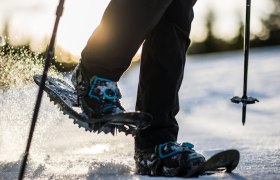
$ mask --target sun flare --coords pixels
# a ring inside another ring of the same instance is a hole
[[[48,1],[44,0],[28,0],[24,1],[16,0],[11,0],[9,1],[0,1],[0,31],[1,35],[5,35],[5,26],[10,31],[6,35],[10,38],[9,42],[15,45],[30,43],[33,51],[44,51],[51,35],[53,26],[55,19],[55,13],[59,0],[53,0]],[[90,36],[98,25],[101,19],[105,9],[110,0],[72,0],[68,1],[65,1],[63,15],[60,22],[57,35],[56,44],[64,50],[70,53],[76,57],[79,57],[81,52]],[[239,31],[240,17],[244,17],[245,0],[238,0],[234,1],[230,0],[210,0],[208,1],[198,1],[194,7],[195,15],[192,26],[191,39],[198,42],[205,40],[207,34],[206,23],[207,15],[208,11],[212,9],[215,13],[215,18],[213,21],[214,26],[213,31],[215,36],[222,39],[230,39],[236,36]],[[253,33],[259,33],[262,31],[260,18],[272,10],[271,3],[264,1],[255,1],[252,5],[252,19],[251,28]],[[136,53],[139,54],[139,53],[141,49]]]
[[[79,55],[86,43],[88,39],[98,25],[102,17],[104,11],[106,7],[109,2],[108,0],[102,1],[83,0],[83,4],[78,0],[72,0],[70,1],[66,1],[64,10],[65,9],[61,22],[58,33],[57,39],[57,43],[70,52],[75,55]]]

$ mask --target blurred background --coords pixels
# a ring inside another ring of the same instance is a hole
[[[258,98],[261,102],[248,108],[247,121],[246,126],[242,127],[241,122],[241,106],[232,105],[228,98],[242,94],[243,66],[243,35],[246,0],[198,0],[195,6],[195,17],[193,23],[191,35],[192,43],[188,52],[186,71],[180,92],[180,104],[181,110],[177,117],[180,127],[179,140],[194,142],[199,150],[223,148],[238,148],[242,155],[240,165],[234,175],[218,175],[210,179],[280,179],[280,120],[280,78],[280,0],[252,0],[251,15],[251,44],[248,89],[248,95]],[[55,13],[59,0],[0,0],[0,179],[17,179],[19,165],[25,145],[38,89],[33,80],[33,75],[42,73],[45,52],[50,39],[55,19]],[[73,124],[67,116],[63,116],[57,107],[45,96],[43,100],[31,150],[28,174],[29,179],[142,179],[129,173],[134,169],[133,150],[133,138],[121,134],[116,137],[86,133]],[[56,44],[56,52],[49,75],[62,77],[67,81],[71,71],[80,58],[80,54],[88,39],[99,23],[109,0],[65,0],[64,12],[59,25]],[[123,96],[122,103],[128,111],[133,111],[135,105],[139,72],[139,61],[135,62],[119,83]],[[141,47],[136,55],[134,60],[139,60]]]
[[[43,55],[49,41],[55,18],[55,13],[59,0],[0,0],[0,16],[1,56],[11,53],[11,47],[14,54],[21,53],[20,49],[32,54]],[[192,42],[191,46],[188,52],[190,54],[198,54],[225,51],[234,50],[243,48],[243,35],[246,0],[199,0],[195,6],[195,17],[193,24],[191,36]],[[57,68],[62,71],[67,71],[72,70],[73,64],[77,63],[81,52],[91,34],[99,23],[104,10],[109,2],[109,0],[85,0],[81,1],[77,0],[66,0],[65,4],[64,13],[61,19],[58,31],[56,45],[56,54],[54,63]],[[280,44],[280,0],[257,0],[252,1],[251,14],[251,47],[271,46]],[[142,50],[140,49],[137,54]]]

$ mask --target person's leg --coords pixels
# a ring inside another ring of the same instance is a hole
[[[135,136],[135,152],[134,156],[136,173],[145,175],[164,176],[181,176],[188,177],[198,175],[199,171],[203,166],[205,159],[201,154],[194,151],[192,143],[176,143],[179,128],[175,116],[179,112],[178,92],[183,78],[185,61],[185,55],[190,42],[189,37],[192,19],[193,19],[193,6],[197,0],[174,0],[165,13],[161,20],[148,36],[144,44],[141,61],[140,77],[137,98],[136,109],[145,112],[152,114],[153,118],[152,125]]]
[[[147,35],[159,21],[170,4],[174,0],[112,0],[108,6],[99,25],[90,38],[86,46],[82,52],[81,64],[89,77],[98,76],[110,79],[114,81],[118,81],[122,74],[129,66],[133,57]]]
[[[73,73],[72,80],[74,86],[77,92],[79,102],[84,113],[90,118],[99,118],[105,115],[115,115],[124,112],[124,109],[120,103],[121,94],[117,86],[117,82],[123,73],[129,66],[134,55],[141,44],[144,40],[147,34],[151,31],[161,18],[164,13],[173,0],[111,0],[103,16],[100,24],[93,34],[91,36],[86,46],[82,52],[81,60],[79,64],[75,69]],[[93,122],[92,125],[94,132],[101,129],[102,124]]]
[[[142,54],[140,76],[136,109],[145,112],[152,114],[153,120],[151,127],[141,132],[135,139],[136,148],[141,149],[145,149],[154,148],[156,145],[170,141],[176,141],[179,128],[175,116],[179,110],[178,93],[183,77],[185,61],[185,54],[190,43],[189,36],[191,27],[191,23],[193,19],[193,6],[197,0],[174,0],[165,13],[157,25],[148,36],[144,44]]]
[[[100,117],[104,115],[115,114],[120,113],[124,111],[119,102],[121,96],[116,83],[124,72],[129,66],[134,55],[146,36],[158,22],[172,1],[173,0],[111,0],[111,1],[105,11],[100,24],[90,37],[86,46],[81,53],[81,61],[74,71],[72,81],[78,93],[82,108],[88,117]]]

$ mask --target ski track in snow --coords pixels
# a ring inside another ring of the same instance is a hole
[[[243,55],[241,51],[205,55],[188,56],[185,71],[185,76],[180,93],[180,102],[181,110],[177,117],[180,126],[179,141],[188,141],[194,143],[197,150],[201,152],[208,150],[235,148],[240,150],[241,156],[240,164],[232,174],[219,174],[194,178],[199,179],[280,179],[280,100],[280,52],[278,47],[255,49],[251,50],[249,65],[248,95],[259,99],[260,103],[247,106],[247,121],[244,127],[241,123],[241,105],[231,103],[229,99],[236,95],[241,96],[243,85]],[[172,178],[139,176],[133,174],[134,165],[133,154],[133,138],[122,134],[115,136],[102,134],[98,135],[86,132],[75,125],[54,106],[44,94],[38,121],[36,127],[29,158],[26,176],[30,179],[129,179],[137,180],[155,179],[170,179]],[[16,179],[19,171],[20,158],[24,151],[38,88],[33,84],[0,92],[0,179]],[[119,84],[123,95],[122,101],[127,110],[133,111],[135,103],[139,70],[139,66],[133,66],[123,77]]]

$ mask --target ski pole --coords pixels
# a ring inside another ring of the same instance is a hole
[[[251,5],[251,0],[246,0],[246,17],[245,21],[244,40],[244,71],[243,90],[243,95],[241,98],[237,96],[235,96],[230,100],[234,103],[238,103],[237,104],[241,102],[242,104],[242,124],[245,125],[246,119],[246,105],[249,104],[254,104],[255,102],[259,102],[259,100],[255,98],[247,96],[247,90],[248,72],[248,64],[249,58],[250,40],[250,23]]]
[[[30,128],[29,135],[27,143],[26,148],[20,168],[19,176],[18,179],[21,180],[24,178],[25,168],[26,170],[26,164],[28,157],[33,135],[38,116],[44,88],[46,79],[47,79],[47,75],[51,62],[51,61],[54,56],[54,47],[57,30],[60,18],[61,17],[63,12],[64,0],[60,0],[56,13],[56,18],[51,38],[49,46],[47,51],[43,73],[42,79],[40,84],[36,102],[35,106],[32,120]]]

